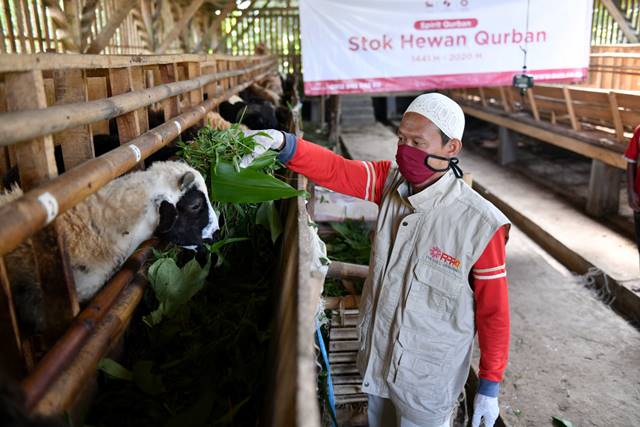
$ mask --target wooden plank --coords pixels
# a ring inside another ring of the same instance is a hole
[[[107,80],[103,77],[87,77],[88,95],[88,99],[90,101],[107,98]],[[92,135],[109,135],[109,120],[102,120],[91,124]]]
[[[56,145],[61,145],[65,170],[68,170],[95,156],[90,126],[85,125],[75,128],[69,129],[54,135]],[[83,70],[73,69],[68,70],[54,70],[54,76],[55,96],[56,104],[66,104],[76,102],[85,102],[87,99],[87,85]]]
[[[121,145],[127,143],[141,134],[140,121],[138,117],[138,109],[119,116],[116,119],[119,141]],[[131,67],[121,68],[109,69],[109,82],[112,95],[117,95],[133,91],[133,81]],[[143,166],[142,161],[138,165],[139,168]]]
[[[357,352],[333,352],[329,353],[329,360],[331,364],[344,363],[355,363],[357,356]]]
[[[131,67],[131,75],[132,89],[135,91],[140,91],[146,89],[144,71],[142,66],[137,66],[135,67]],[[140,132],[143,133],[149,130],[147,107],[143,107],[139,109],[138,108],[137,113],[139,122]]]
[[[360,346],[360,341],[331,341],[329,347],[329,351],[355,351],[359,350]]]
[[[79,309],[74,283],[58,221],[54,221],[52,225],[41,230],[32,237],[33,245],[37,261],[38,273],[46,305],[45,318],[46,323],[45,340],[50,345],[60,336],[73,317],[78,313]],[[53,140],[51,136],[45,136],[16,145],[16,154],[22,188],[25,192],[55,177],[57,173],[53,148]],[[42,74],[39,70],[20,73],[9,73],[5,75],[5,81],[7,93],[7,111],[45,108],[46,104]],[[49,210],[55,212],[51,202],[48,202]]]
[[[358,340],[359,336],[357,328],[349,327],[342,328],[336,327],[332,327],[330,334],[330,341],[339,340]]]
[[[368,401],[368,395],[363,393],[347,395],[336,396],[335,402],[336,406],[343,405],[350,405],[359,403],[363,403]]]
[[[618,107],[618,101],[615,92],[609,92],[609,108],[611,108],[611,116],[613,119],[613,126],[616,131],[616,138],[621,145],[625,142],[624,131],[624,127],[622,124],[622,118],[620,118],[620,111]]]
[[[0,353],[0,364],[3,368],[4,374],[16,381],[21,380],[25,373],[25,367],[22,352],[21,338],[10,285],[2,257],[0,257],[0,342],[2,345],[2,350]]]
[[[333,384],[343,385],[350,384],[355,384],[359,385],[362,381],[362,379],[360,375],[334,375],[332,379],[333,379]]]
[[[572,128],[576,131],[580,131],[581,129],[580,123],[578,121],[574,109],[570,91],[568,87],[563,87],[563,92],[567,110],[569,114],[570,119]]]
[[[348,385],[334,385],[334,394],[337,396],[347,395],[351,395],[361,393],[361,389],[360,385],[352,385],[346,384]]]
[[[357,367],[355,363],[350,363],[348,364],[340,364],[332,365],[332,374],[334,375],[357,374],[359,373]]]
[[[503,126],[515,131],[554,145],[561,147],[587,157],[600,160],[607,164],[626,170],[626,163],[619,152],[582,141],[542,127],[540,125],[528,124],[523,120],[516,120],[512,118],[473,107],[463,105],[462,108],[465,113],[477,118],[483,120]]]
[[[160,66],[160,80],[162,84],[171,83],[176,81],[177,77],[177,68],[175,62],[170,64],[164,64]],[[172,97],[162,101],[164,113],[165,121],[166,121],[179,114],[179,105],[177,97]]]
[[[204,62],[211,61],[216,58],[238,61],[243,58],[229,58],[228,56],[220,55],[181,54],[167,55],[109,55],[79,54],[40,53],[36,54],[8,54],[0,56],[0,73],[37,70],[48,70],[73,68],[92,69],[117,68],[130,66],[167,64],[177,62]]]
[[[482,105],[485,107],[487,106],[487,100],[485,96],[485,92],[484,88],[480,87],[479,89],[479,93]]]

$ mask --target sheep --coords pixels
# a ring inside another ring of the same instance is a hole
[[[154,235],[165,241],[194,250],[202,246],[205,240],[210,239],[219,228],[218,218],[211,205],[204,180],[201,174],[182,161],[155,162],[148,170],[131,173],[114,180],[89,197],[58,217],[66,245],[79,302],[86,303],[121,266],[140,244]],[[29,239],[11,253],[5,255],[6,265],[15,294],[21,320],[34,330],[41,329],[42,319],[33,316],[29,311],[22,313],[20,306],[25,306],[26,310],[36,311],[42,296],[32,290],[39,289],[32,265]],[[13,191],[0,196],[0,206],[22,195],[22,191],[14,186]]]

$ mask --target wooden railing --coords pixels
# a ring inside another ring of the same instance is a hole
[[[5,266],[0,258],[0,327],[3,350],[0,354],[0,362],[17,380],[22,378],[29,408],[48,414],[60,413],[69,408],[88,379],[94,374],[97,363],[124,331],[141,296],[145,281],[138,273],[151,248],[145,243],[81,313],[72,283],[64,241],[55,218],[127,171],[140,167],[140,162],[204,118],[205,114],[227,98],[278,69],[273,57],[232,57],[220,55],[109,56],[39,54],[35,55],[0,55],[0,173],[5,174],[11,166],[18,166],[24,196],[0,208],[0,256],[7,254],[28,238],[32,240],[39,277],[47,278],[43,290],[47,312],[43,359],[33,350],[40,346],[19,330]],[[109,133],[107,120],[115,118],[121,146],[97,158],[93,155],[92,134]],[[165,123],[148,130],[147,110],[155,104],[164,111]],[[54,145],[61,145],[66,172],[58,176],[54,155]],[[56,201],[57,209],[48,209],[37,200],[43,194]]]
[[[568,135],[565,130],[574,131],[570,135],[592,146],[591,151],[586,147],[579,149],[575,147],[569,148],[589,157],[596,158],[616,167],[625,168],[626,164],[621,156],[627,140],[634,128],[640,124],[640,92],[616,91],[569,86],[536,85],[523,96],[513,87],[479,88],[451,91],[453,95],[467,105],[486,107],[516,116],[520,121],[529,118],[528,123],[557,126],[555,129],[560,133]]]

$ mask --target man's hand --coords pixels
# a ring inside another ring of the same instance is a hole
[[[284,134],[280,131],[272,129],[262,130],[250,131],[244,132],[245,136],[253,136],[256,143],[253,153],[244,155],[240,163],[240,168],[246,168],[258,157],[270,149],[280,149],[284,143]]]
[[[500,412],[497,397],[491,397],[480,394],[476,394],[474,401],[474,410],[472,422],[472,427],[480,427],[481,419],[483,420],[485,427],[493,427],[495,422],[497,419]]]
[[[628,192],[628,199],[629,205],[634,212],[639,212],[640,210],[640,201],[638,195],[635,191],[631,190],[629,191]]]

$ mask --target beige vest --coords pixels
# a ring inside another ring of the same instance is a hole
[[[497,209],[449,171],[435,183],[417,194],[409,196],[409,186],[396,169],[392,169],[385,185],[376,228],[376,236],[370,260],[371,269],[364,286],[360,309],[360,350],[358,354],[358,367],[363,378],[362,392],[391,398],[401,415],[422,426],[440,425],[446,421],[467,379],[475,332],[474,297],[468,280],[471,269],[499,227],[509,223],[508,219]]]

